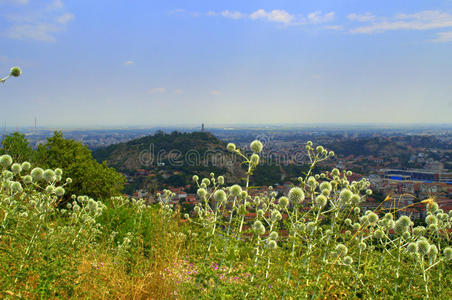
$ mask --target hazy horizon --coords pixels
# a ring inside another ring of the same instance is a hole
[[[77,128],[95,127],[192,126],[199,124],[289,125],[298,124],[390,124],[405,125],[452,124],[452,1],[380,1],[376,2],[323,0],[304,3],[295,0],[273,1],[150,1],[0,0],[0,78],[7,75],[10,67],[17,65],[23,68],[22,77],[10,79],[0,86],[0,122],[11,128],[33,127],[36,116],[40,127]]]

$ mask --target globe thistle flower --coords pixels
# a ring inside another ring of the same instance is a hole
[[[411,236],[410,232],[408,230],[402,233],[402,238],[406,240],[408,240]]]
[[[96,201],[92,200],[94,199],[89,199],[88,202],[88,209],[92,211],[95,211],[97,209],[97,205]]]
[[[203,188],[201,188],[197,190],[197,193],[198,197],[203,198],[207,195],[207,191]]]
[[[360,242],[358,246],[361,251],[363,251],[367,248],[367,244],[364,242]]]
[[[21,169],[25,171],[27,171],[31,169],[31,164],[28,162],[23,162],[21,165]]]
[[[243,191],[240,193],[240,197],[243,199],[246,199],[248,196],[248,192],[247,191]]]
[[[351,172],[350,170],[346,172],[346,176],[352,176],[352,170]]]
[[[324,151],[324,147],[322,146],[317,146],[316,149],[317,152],[320,153]]]
[[[236,184],[232,186],[230,190],[230,191],[233,196],[237,196],[242,192],[242,188],[238,185]]]
[[[261,152],[263,148],[263,144],[258,140],[254,140],[250,145],[250,149],[255,153],[259,153]]]
[[[66,182],[67,184],[71,184],[73,182],[72,179],[73,178],[68,178],[70,177],[66,178]]]
[[[271,212],[271,218],[273,222],[278,221],[282,219],[282,217],[281,213],[277,210],[276,209]]]
[[[411,222],[411,219],[407,216],[404,215],[399,218],[397,222],[401,222],[399,223],[403,226],[407,226],[406,227],[410,226]]]
[[[417,242],[418,249],[418,253],[423,256],[424,255],[425,255],[429,252],[430,248],[430,245],[427,240],[422,239]]]
[[[269,248],[273,250],[277,248],[277,244],[275,240],[269,240],[267,245],[268,245]]]
[[[452,248],[450,247],[446,247],[443,251],[444,256],[446,259],[447,260],[452,260]]]
[[[311,141],[307,141],[307,143],[305,143],[309,146],[313,146],[313,142]]]
[[[257,210],[257,214],[259,217],[263,217],[265,213],[264,212],[262,209],[258,209],[260,210]]]
[[[265,234],[265,227],[262,223],[262,222],[258,220],[256,221],[255,221],[253,225],[253,229],[257,235],[261,235]]]
[[[251,155],[250,160],[252,165],[256,166],[260,163],[259,162],[260,159],[258,154],[255,153]]]
[[[302,189],[298,187],[294,187],[293,189],[292,187],[288,194],[289,201],[296,204],[300,203],[305,200],[305,195]]]
[[[413,242],[409,243],[407,247],[407,251],[411,254],[415,254],[418,253],[418,247],[417,243]]]
[[[315,203],[317,207],[322,208],[327,204],[327,198],[323,195],[318,195],[315,199]]]
[[[437,218],[433,215],[428,215],[425,219],[425,220],[428,225],[433,224],[435,224],[435,226],[438,222]]]
[[[275,241],[277,240],[279,236],[277,232],[276,231],[272,231],[269,235],[268,239],[269,238],[271,240],[275,240]]]
[[[432,224],[428,225],[427,229],[432,232],[436,232],[438,231],[438,227],[437,224]]]
[[[63,172],[61,168],[56,168],[55,171],[55,175],[58,176],[62,176]]]
[[[427,208],[429,211],[434,213],[435,212],[439,209],[439,207],[437,203],[435,202],[428,202],[427,204]]]
[[[334,176],[339,176],[340,175],[340,171],[336,168],[334,168],[331,173],[333,177]]]
[[[353,210],[353,211],[355,214],[359,214],[361,211],[362,210],[358,207],[355,207]]]
[[[367,189],[366,192],[366,194],[369,196],[373,194],[371,193],[373,193],[371,189]]]
[[[280,197],[278,202],[281,207],[283,208],[287,208],[289,203],[289,199],[287,197],[283,196],[284,197]]]
[[[0,165],[3,167],[9,167],[13,162],[12,157],[9,155],[4,155],[0,156]]]
[[[347,217],[344,221],[344,222],[347,226],[351,226],[352,224],[352,220],[348,218]]]
[[[227,196],[225,192],[222,190],[217,190],[214,194],[214,198],[216,201],[222,203],[220,202],[225,202],[227,200]]]
[[[339,199],[342,200],[343,202],[347,202],[350,201],[353,196],[353,193],[348,189],[344,189],[340,192]]]
[[[19,193],[23,191],[23,189],[20,183],[15,181],[11,183],[11,190],[16,193]]]
[[[225,181],[223,176],[218,176],[217,181],[218,179],[218,184],[223,185]]]
[[[51,194],[55,193],[54,192],[54,186],[50,185],[48,186],[47,186],[45,190],[46,190],[46,193]]]
[[[346,265],[350,265],[354,262],[353,261],[352,257],[349,256],[345,256],[343,260],[344,264]]]
[[[368,220],[371,225],[375,225],[378,221],[379,219],[378,215],[373,212],[370,212],[368,215]]]
[[[195,183],[196,182],[199,180],[199,177],[196,175],[193,175],[192,179]]]
[[[312,188],[316,186],[317,182],[315,178],[316,177],[310,176],[307,181],[307,185],[311,187]]]
[[[10,76],[17,77],[19,77],[20,76],[22,72],[20,68],[16,66],[14,68],[13,66],[10,70]]]
[[[327,190],[330,192],[332,190],[332,186],[330,182],[326,181],[322,182],[319,186],[320,191]]]
[[[438,250],[437,246],[433,244],[431,245],[430,246],[428,255],[434,260],[435,260],[437,256],[439,251]]]
[[[30,175],[32,176],[35,181],[38,181],[42,179],[43,177],[43,173],[44,173],[43,169],[42,169],[38,167],[36,168],[35,168],[31,171]]]
[[[350,199],[352,203],[356,205],[360,203],[361,202],[361,198],[358,194],[354,194],[351,198],[352,199]]]
[[[202,184],[206,185],[204,186],[209,186],[210,184],[210,180],[207,178],[203,178],[202,180]]]
[[[21,165],[17,163],[13,163],[11,166],[11,171],[15,174],[19,174],[22,170]]]
[[[306,228],[309,233],[313,233],[317,228],[316,224],[314,223],[316,222],[311,222],[313,221],[309,222],[308,222],[306,226]]]
[[[374,238],[378,239],[382,239],[384,236],[384,234],[382,230],[378,229],[374,231],[373,236]]]
[[[244,216],[248,213],[245,205],[240,205],[238,209],[238,214],[242,216]]]
[[[227,146],[227,150],[230,152],[234,152],[236,149],[236,145],[233,143],[228,143]]]
[[[50,169],[46,169],[44,172],[43,176],[46,181],[50,183],[54,181],[55,181],[56,178],[55,173],[54,171]]]
[[[335,249],[336,249],[336,251],[337,255],[341,256],[345,256],[347,254],[348,250],[348,248],[343,244],[338,244]]]
[[[65,191],[63,187],[57,187],[55,190],[55,192],[56,196],[61,197],[65,194]]]
[[[426,231],[426,228],[423,226],[418,226],[413,229],[413,231],[414,235],[419,237],[424,235]]]
[[[361,228],[361,224],[357,223],[354,223],[353,226],[352,226],[355,231],[359,230]]]

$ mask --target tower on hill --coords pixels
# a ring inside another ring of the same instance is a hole
[[[205,132],[204,122],[203,124],[202,122],[201,128],[201,132]]]

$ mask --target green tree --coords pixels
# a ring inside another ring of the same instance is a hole
[[[55,132],[54,136],[47,139],[47,144],[38,146],[36,160],[40,166],[48,168],[62,168],[64,172],[64,177],[70,177],[74,181],[67,188],[67,194],[87,195],[97,199],[103,199],[120,194],[125,182],[125,178],[114,169],[107,166],[105,162],[99,163],[92,157],[92,153],[87,147],[76,141],[72,140],[64,139],[61,132]]]
[[[26,139],[24,134],[20,134],[19,132],[14,132],[13,134],[6,136],[2,142],[1,141],[2,148],[0,151],[1,154],[7,154],[11,155],[14,161],[23,162],[32,160],[32,155],[33,151],[29,144],[28,140]]]

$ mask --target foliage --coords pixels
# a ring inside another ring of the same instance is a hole
[[[2,147],[0,150],[0,154],[8,154],[12,157],[14,161],[29,161],[33,160],[32,157],[33,151],[29,144],[28,140],[26,139],[24,134],[20,134],[19,132],[14,132],[13,134],[5,137],[1,143]]]

